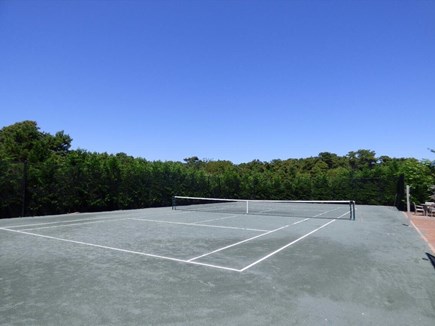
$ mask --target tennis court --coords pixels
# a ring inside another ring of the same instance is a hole
[[[430,249],[408,222],[404,214],[391,207],[357,206],[356,213],[345,202],[310,205],[303,203],[275,211],[273,202],[254,211],[255,203],[249,203],[251,209],[246,212],[246,204],[230,203],[229,209],[209,209],[215,203],[209,202],[203,205],[208,209],[189,209],[189,205],[149,209],[0,220],[0,281],[2,285],[0,308],[2,325],[215,325],[411,325],[433,325],[435,321],[435,270],[426,257]]]

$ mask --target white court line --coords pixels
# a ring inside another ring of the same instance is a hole
[[[198,226],[214,228],[231,229],[240,230],[253,231],[258,232],[262,232],[271,231],[269,230],[257,229],[249,228],[245,228],[226,226],[213,225],[205,224],[194,223],[182,222],[175,222],[171,221],[155,220],[147,219],[131,218],[127,218],[131,220],[141,221],[170,224],[181,225],[194,226]]]
[[[188,260],[190,262],[217,252],[230,248],[235,246],[252,240],[258,238],[272,233],[288,227],[290,225],[286,225],[281,227],[253,237],[246,239],[230,245],[220,248],[208,253],[192,258]],[[294,223],[292,224],[294,225],[300,223],[304,221],[299,221]]]
[[[15,225],[7,226],[8,229],[13,228],[17,228],[30,226],[47,225],[57,224],[62,223],[85,222],[89,221],[106,220],[123,220],[127,218],[120,219],[119,217],[97,217],[93,218],[89,215],[101,214],[99,213],[81,213],[77,214],[66,214],[62,215],[50,216],[43,216],[31,217],[41,219],[44,218],[58,218],[61,216],[65,218],[65,220],[56,221],[52,222],[34,223],[30,224]],[[131,211],[113,211],[111,212],[101,212],[103,213],[112,214],[117,213],[121,215],[125,215],[125,213]],[[83,216],[83,219],[68,220],[67,218],[73,215],[78,216]],[[158,215],[160,216],[166,216],[173,215],[173,213],[167,213],[163,214]],[[178,214],[185,214],[189,212],[183,211],[179,211]]]
[[[78,241],[65,239],[33,233],[10,229],[4,228],[0,228],[0,230],[39,237],[54,240],[71,243],[87,246],[110,250],[114,251],[127,253],[156,258],[173,261],[181,263],[191,264],[204,266],[231,271],[241,272],[238,269],[222,266],[203,263],[197,262],[192,262],[185,260],[172,257],[158,255],[141,252],[112,247],[100,245]]]
[[[311,217],[308,217],[308,219],[320,217],[321,216],[328,213],[341,209],[341,207],[320,213]],[[344,216],[347,212],[337,217],[331,217],[331,219],[339,219]],[[306,216],[293,216],[296,218],[306,218]],[[290,215],[289,217],[291,217]]]
[[[212,219],[199,221],[197,222],[192,222],[195,223],[204,223],[208,222],[222,220],[237,217],[238,217],[242,214],[236,214],[229,216],[225,217]],[[306,218],[306,216],[275,216],[273,217],[284,218]],[[340,209],[340,207],[331,210],[320,213],[312,217],[318,217],[327,213]],[[256,214],[247,214],[250,215],[260,215],[269,211],[271,211],[274,209],[270,209],[268,210],[263,210]]]
[[[336,210],[340,209],[343,207],[340,207],[327,211],[324,212],[316,215],[313,217],[319,217],[327,213],[332,212]],[[339,216],[338,218],[340,218]]]
[[[240,270],[242,272],[265,260],[270,257],[276,254],[294,244],[325,227],[339,219],[344,216],[348,214],[347,212],[340,216],[335,219],[328,222],[313,230],[293,241],[280,248],[265,256],[245,267]]]
[[[229,271],[242,272],[248,269],[281,251],[305,238],[332,223],[336,221],[335,219],[328,222],[316,229],[306,234],[286,245],[265,256],[249,265],[241,269],[232,268],[223,266],[204,263],[193,261],[193,260],[204,256],[204,255],[193,258],[186,260],[170,257],[140,252],[118,248],[100,245],[78,241],[60,238],[23,231],[4,228],[0,227],[0,231],[1,230],[27,235],[60,241],[64,242],[71,243],[104,249],[127,253],[156,258],[173,261],[181,263],[191,264],[220,269]],[[310,219],[311,218],[305,218],[304,220],[298,221],[292,224],[298,224]],[[336,218],[338,219],[348,214],[347,212]],[[243,240],[245,243],[249,239]],[[287,227],[288,226],[281,227],[280,229]],[[256,237],[266,235],[262,234]],[[275,232],[275,230],[267,232]],[[224,249],[220,249],[219,251]],[[208,253],[207,255],[212,253]]]
[[[31,226],[44,225],[49,225],[63,223],[85,222],[86,222],[90,220],[83,219],[79,219],[77,220],[67,220],[52,222],[39,223],[27,224],[19,225],[7,226],[8,230],[10,228],[15,228]],[[103,217],[99,218],[95,218],[91,220],[93,221],[105,219],[108,220],[117,220],[117,218],[114,218]]]
[[[319,217],[323,215],[337,210],[342,209],[342,207],[338,207],[331,210],[325,211],[323,212],[310,217],[308,218],[314,218]],[[257,213],[250,213],[247,215],[264,215],[268,216],[270,215],[265,215],[269,212],[273,212],[275,210],[273,209],[267,209],[269,210],[264,210],[260,211]],[[274,215],[274,217],[285,218],[307,218],[307,216],[296,216],[290,215],[286,216]],[[332,220],[332,218],[336,219],[333,217],[331,217]],[[309,210],[307,211],[311,211],[313,210]]]
[[[44,229],[60,227],[73,226],[77,226],[89,224],[105,222],[114,222],[121,221],[129,219],[130,218],[123,218],[121,219],[110,219],[94,221],[84,221],[81,223],[75,223],[61,224],[48,226],[33,228],[26,228],[20,230],[28,231]]]
[[[306,218],[304,219],[293,223],[292,225],[296,225],[300,223],[304,222],[310,219],[311,218]]]
[[[195,223],[204,223],[213,221],[222,220],[226,219],[233,218],[241,216],[241,214],[235,214],[233,215],[220,218],[209,219],[207,220],[203,220],[196,222],[192,222]]]

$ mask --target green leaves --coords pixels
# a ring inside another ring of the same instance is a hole
[[[200,160],[197,156],[188,157],[182,162],[150,162],[142,158],[135,158],[123,153],[113,155],[105,153],[92,153],[85,150],[70,150],[72,138],[61,131],[53,135],[40,131],[35,121],[25,121],[0,129],[0,217],[20,216],[23,206],[23,194],[27,195],[24,204],[26,214],[37,215],[83,211],[94,211],[137,208],[156,206],[170,206],[173,194],[207,197],[273,199],[352,199],[361,204],[372,204],[391,205],[395,204],[398,177],[403,173],[406,183],[412,186],[413,200],[419,202],[428,200],[431,186],[434,185],[435,165],[429,161],[422,161],[384,156],[377,157],[374,151],[363,149],[350,152],[344,156],[322,151],[318,156],[301,159],[276,160],[265,162],[257,160],[237,165],[229,161]]]
[[[408,159],[400,165],[399,171],[404,174],[406,184],[410,185],[411,187],[412,200],[416,202],[423,202],[428,200],[431,193],[431,187],[435,184],[434,171],[433,167],[429,161],[420,161],[413,159]]]
[[[40,132],[36,122],[32,121],[25,121],[2,128],[0,131],[0,155],[3,157],[16,162],[21,162],[28,161],[33,163],[42,162],[49,159],[50,155],[57,154],[66,154],[70,148],[72,139],[62,131],[57,133],[53,136],[47,133]]]

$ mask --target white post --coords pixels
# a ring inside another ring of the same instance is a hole
[[[407,208],[407,212],[410,213],[410,186],[408,185],[406,185],[406,192]]]
[[[249,202],[247,199],[246,204],[246,214],[249,214]]]

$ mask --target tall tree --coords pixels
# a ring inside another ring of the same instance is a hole
[[[70,136],[66,135],[63,131],[57,132],[54,136],[48,133],[41,132],[35,121],[24,121],[2,128],[0,131],[0,154],[4,157],[17,162],[23,162],[27,161],[32,162],[41,162],[47,159],[52,154],[63,154],[67,153],[71,145],[72,140]]]

